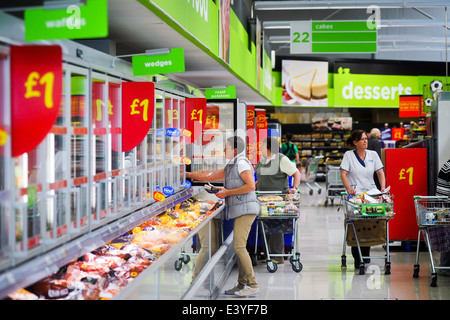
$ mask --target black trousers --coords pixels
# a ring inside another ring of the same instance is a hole
[[[358,250],[359,249],[355,246],[356,247],[351,247],[352,257],[353,255],[355,267],[358,268],[360,263],[360,258]],[[360,247],[362,256],[370,256],[370,247]],[[369,263],[370,261],[370,259],[366,258],[364,259],[364,263]]]

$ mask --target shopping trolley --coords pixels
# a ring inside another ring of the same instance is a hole
[[[272,273],[276,272],[278,267],[276,263],[272,261],[271,257],[278,256],[288,256],[293,269],[295,272],[299,272],[304,268],[300,260],[300,253],[298,252],[297,241],[297,229],[298,219],[300,215],[300,190],[293,194],[283,194],[282,192],[264,191],[257,191],[256,194],[261,208],[257,217],[256,232],[256,244],[258,235],[258,223],[261,227],[261,230],[263,237],[265,249],[267,256],[267,270]],[[291,220],[293,232],[292,241],[292,249],[290,254],[270,254],[265,229],[264,222],[272,219]],[[256,254],[256,245],[255,247],[255,256]]]
[[[434,265],[429,235],[428,228],[433,227],[450,227],[450,199],[445,196],[414,196],[414,200],[416,213],[417,222],[419,227],[417,244],[416,261],[415,261],[413,277],[418,279],[419,275],[419,249],[421,234],[423,231],[424,238],[428,251],[432,270],[431,275],[431,282],[430,286],[435,287],[437,286],[437,276],[436,269],[450,269],[450,267],[442,267]]]
[[[317,174],[317,172],[320,162],[323,158],[323,156],[315,156],[309,160],[307,172],[307,179],[306,184],[310,190],[308,194],[313,195],[313,188],[311,184],[314,184],[318,189],[318,194],[321,194],[322,189],[320,185],[316,182]]]
[[[333,162],[332,163],[327,161],[326,163],[326,199],[324,204],[327,208],[329,198],[332,206],[334,203],[334,199],[341,197],[341,193],[346,191],[341,179],[340,167]]]
[[[192,243],[191,247],[193,252],[186,252],[185,245],[181,246],[179,258],[174,262],[174,267],[176,271],[180,271],[184,264],[188,264],[191,260],[191,256],[198,256],[201,246],[197,233],[192,238]],[[212,223],[217,222],[217,229],[219,233],[219,246],[224,242],[223,225],[223,214],[218,217],[213,219]],[[222,211],[224,207],[222,205],[224,200],[219,200],[213,207],[208,210],[213,211],[217,210]],[[218,198],[203,196],[204,199],[216,200]],[[213,193],[214,192],[206,191],[209,193]]]
[[[390,274],[390,268],[391,266],[389,248],[389,222],[394,216],[394,205],[389,194],[385,194],[382,196],[385,200],[380,201],[392,201],[387,203],[379,202],[381,203],[360,203],[356,198],[349,199],[347,192],[342,192],[341,194],[344,207],[345,223],[345,230],[343,248],[343,253],[341,257],[341,267],[346,268],[346,241],[348,229],[348,225],[351,225],[353,229],[360,259],[359,274],[362,275],[365,273],[364,258],[369,259],[385,259],[385,274]],[[364,220],[369,221],[382,220],[386,222],[386,256],[362,256],[361,250],[354,222],[357,220]]]

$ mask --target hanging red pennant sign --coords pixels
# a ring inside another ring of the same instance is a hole
[[[266,111],[262,109],[257,109],[256,112],[256,126],[257,148],[257,156],[256,163],[259,161],[262,155],[261,146],[262,146],[262,142],[267,136],[267,126]]]
[[[24,46],[11,46],[11,127],[12,155],[15,157],[35,149],[44,139],[56,121],[61,103],[62,97],[62,51],[60,46],[54,45],[26,45]]]
[[[419,95],[400,95],[399,98],[399,117],[419,117],[420,113],[421,105],[421,96]]]
[[[122,151],[126,152],[134,148],[144,139],[152,125],[155,104],[154,97],[154,83],[150,82],[124,82],[122,85]]]
[[[250,161],[252,164],[256,164],[256,141],[255,120],[255,106],[251,105],[247,105],[247,156]]]
[[[202,144],[203,146],[211,142],[216,135],[220,134],[219,128],[220,118],[220,112],[219,105],[212,103],[208,103],[207,106],[207,112],[205,124],[203,134],[202,140]]]
[[[206,98],[185,98],[185,127],[181,131],[182,136],[184,136],[186,140],[186,144],[192,143],[200,136],[203,131],[206,121],[206,112],[207,114],[206,105]]]

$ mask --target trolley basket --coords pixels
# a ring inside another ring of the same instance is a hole
[[[419,253],[421,236],[422,232],[428,252],[431,266],[431,281],[430,286],[435,287],[437,286],[437,274],[436,269],[450,269],[450,267],[440,266],[435,266],[434,263],[429,233],[429,228],[444,227],[450,228],[450,199],[445,196],[413,196],[414,200],[417,223],[419,227],[417,243],[416,259],[414,267],[413,276],[414,278],[418,278],[420,269],[419,260]]]
[[[300,254],[297,250],[297,224],[300,213],[300,190],[293,194],[289,194],[273,191],[256,191],[256,195],[259,203],[260,203],[260,211],[257,217],[256,239],[258,236],[258,225],[261,226],[261,232],[263,237],[265,249],[267,256],[267,268],[269,272],[277,272],[277,264],[272,261],[272,257],[277,256],[282,257],[289,256],[289,260],[295,272],[300,272],[303,267],[300,261]],[[264,222],[269,220],[288,220],[292,225],[292,230],[293,234],[292,241],[292,252],[289,254],[270,254],[268,246]]]
[[[395,214],[394,211],[394,204],[389,194],[385,194],[386,198],[391,202],[369,203],[359,203],[358,199],[349,200],[346,192],[341,192],[341,199],[344,207],[345,223],[345,230],[343,248],[343,253],[341,257],[341,267],[346,268],[346,241],[349,224],[353,229],[360,259],[359,270],[359,274],[361,275],[365,274],[365,268],[364,259],[385,259],[385,274],[389,276],[391,267],[389,247],[389,220],[393,219]],[[361,249],[354,221],[358,221],[365,220],[367,221],[372,220],[384,220],[386,224],[386,256],[362,256]]]
[[[332,206],[334,203],[334,199],[341,197],[341,192],[345,192],[345,188],[342,182],[341,177],[340,167],[335,165],[326,164],[326,199],[324,205],[328,207],[328,200],[330,200]]]

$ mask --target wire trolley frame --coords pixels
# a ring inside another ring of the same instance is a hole
[[[365,271],[364,258],[369,259],[385,259],[385,275],[391,274],[390,273],[391,266],[389,248],[389,222],[394,216],[394,202],[384,203],[358,203],[352,202],[347,199],[347,192],[341,192],[341,201],[343,202],[345,219],[345,230],[343,248],[343,252],[341,258],[341,267],[346,269],[346,241],[348,230],[348,226],[351,225],[355,238],[360,259],[359,270],[359,275],[364,275]],[[382,220],[386,222],[386,256],[362,256],[361,249],[354,221],[359,221],[371,221]]]
[[[338,165],[326,164],[326,199],[324,204],[326,208],[328,205],[328,200],[330,200],[332,206],[335,198],[341,198],[341,192],[345,192],[345,188],[342,182],[341,177],[340,168]]]
[[[284,194],[280,192],[268,191],[257,191],[256,194],[261,208],[256,220],[260,224],[267,256],[267,270],[272,273],[277,271],[277,264],[272,261],[271,257],[278,256],[290,256],[289,260],[295,272],[300,272],[303,268],[303,267],[300,261],[300,254],[297,247],[297,238],[298,220],[300,213],[300,190],[293,194]],[[293,229],[292,246],[291,254],[270,254],[264,225],[264,220],[272,220],[274,219],[291,220]],[[258,236],[258,223],[256,225],[256,241]],[[256,245],[255,247],[255,255],[256,253]]]
[[[436,266],[434,264],[428,229],[432,227],[450,227],[450,198],[443,196],[414,196],[414,201],[416,213],[416,217],[419,228],[418,235],[416,257],[413,274],[413,278],[418,278],[420,269],[419,260],[419,249],[421,234],[423,233],[426,246],[427,246],[432,271],[431,272],[431,280],[430,287],[437,287],[437,274],[436,269],[450,269],[450,267]]]

